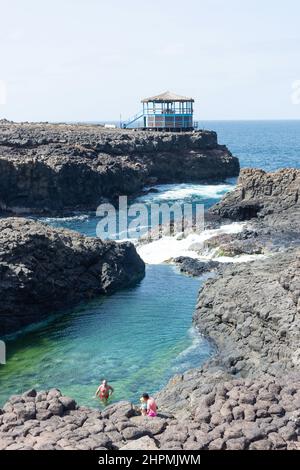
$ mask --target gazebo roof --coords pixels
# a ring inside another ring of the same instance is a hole
[[[186,97],[184,96],[178,95],[169,91],[167,91],[163,93],[158,95],[143,99],[141,102],[143,103],[154,102],[194,102],[194,99],[190,97]]]

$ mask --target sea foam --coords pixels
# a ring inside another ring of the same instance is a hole
[[[176,185],[172,184],[158,185],[154,187],[155,191],[141,196],[137,199],[140,201],[147,202],[152,202],[181,201],[192,198],[207,199],[218,199],[227,192],[233,189],[234,185],[231,183],[225,184],[216,184],[212,185],[208,184],[180,184]],[[148,190],[152,188],[145,188]]]
[[[213,259],[214,251],[199,254],[203,248],[205,241],[217,235],[224,234],[236,234],[241,232],[245,226],[245,222],[236,222],[225,225],[218,229],[204,230],[201,234],[191,233],[184,238],[180,239],[170,236],[166,236],[147,244],[137,245],[137,251],[146,264],[160,264],[180,256],[184,256],[197,259],[206,260]],[[218,257],[217,259],[224,262],[233,261],[238,262],[238,257],[231,258],[227,257]]]
[[[91,215],[85,214],[80,214],[78,215],[69,216],[61,217],[40,217],[38,220],[45,223],[51,224],[55,224],[57,225],[70,222],[76,222],[85,221],[89,219]]]

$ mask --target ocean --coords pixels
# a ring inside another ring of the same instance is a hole
[[[200,128],[211,129],[215,130],[218,134],[219,143],[227,145],[230,150],[235,156],[239,157],[241,167],[250,167],[261,168],[267,171],[275,171],[281,168],[299,168],[300,162],[300,120],[296,121],[209,121],[203,122],[199,121]]]

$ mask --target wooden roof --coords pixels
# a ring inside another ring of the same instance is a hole
[[[194,102],[194,98],[178,95],[169,91],[167,91],[163,93],[158,95],[143,99],[141,102],[143,103],[154,102]]]

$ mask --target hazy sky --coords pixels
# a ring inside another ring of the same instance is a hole
[[[135,0],[0,0],[0,103],[0,117],[16,120],[118,120],[121,113],[124,119],[139,111],[141,98],[168,90],[195,97],[195,114],[198,119],[263,119],[300,118],[300,105],[292,103],[292,86],[300,77],[300,0],[152,0],[148,2]]]

